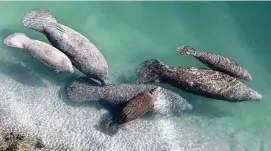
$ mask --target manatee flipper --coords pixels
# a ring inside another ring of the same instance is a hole
[[[42,32],[46,26],[50,24],[51,23],[57,23],[56,19],[53,16],[49,10],[45,9],[36,9],[27,13],[23,18],[22,22],[25,27]]]
[[[4,39],[4,42],[7,46],[19,48],[23,49],[24,47],[24,43],[29,40],[30,40],[25,34],[21,33],[15,33],[11,35],[10,35]]]

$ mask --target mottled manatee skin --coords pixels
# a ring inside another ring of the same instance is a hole
[[[250,88],[239,80],[221,72],[211,70],[202,68],[187,67],[187,68],[178,67],[174,67],[169,70],[163,77],[163,81],[180,88],[182,88],[189,92],[192,92],[196,94],[215,99],[225,100],[232,101],[241,101],[257,99],[258,93]]]
[[[200,61],[206,65],[210,68],[214,70],[220,71],[230,75],[234,77],[241,78],[250,81],[252,80],[250,73],[239,64],[233,61],[226,57],[219,55],[207,52],[201,52],[189,47],[185,49],[190,49],[196,52],[191,55],[193,56]]]
[[[46,35],[47,38],[53,46],[57,48],[67,55],[70,59],[75,67],[80,71],[86,75],[99,80],[103,84],[108,84],[109,77],[108,68],[107,62],[102,54],[86,37],[70,28],[57,22],[49,10],[43,9],[36,9],[38,10],[33,10],[29,12],[24,16],[23,21],[24,26],[28,27],[28,28],[36,30]]]
[[[104,84],[108,84],[109,75],[108,74],[108,67],[107,63],[105,59],[98,49],[91,43],[90,43],[88,39],[84,37],[80,34],[67,27],[63,25],[57,24],[54,25],[56,26],[50,26],[44,29],[46,29],[44,33],[53,46],[54,46],[59,49],[63,52],[71,59],[74,66],[80,71],[89,76],[99,80],[100,81]]]
[[[68,97],[73,101],[78,102],[97,101],[104,100],[109,101],[115,103],[119,103],[128,101],[136,95],[147,90],[150,90],[158,86],[153,85],[145,84],[112,84],[105,86],[100,86],[94,82],[89,81],[85,78],[78,78],[73,81],[68,85],[67,90]],[[178,94],[171,91],[167,89],[160,87],[158,100],[156,105],[154,108],[158,110],[161,108],[165,108],[166,112],[180,112],[184,111],[188,109],[192,109],[192,105],[191,105],[183,98]]]
[[[158,88],[153,89],[155,90],[145,91],[141,93],[140,93],[127,102],[124,106],[120,111],[120,114],[118,114],[116,119],[117,123],[122,124],[136,119],[152,109],[154,105],[155,101],[157,101],[157,93],[153,94],[152,95],[152,91],[156,91]]]
[[[8,46],[23,49],[28,53],[34,57],[36,59],[42,63],[58,72],[63,72],[65,71],[74,72],[72,64],[70,60],[65,54],[49,44],[46,43],[38,40],[30,39],[29,37],[22,33],[15,33],[10,35],[5,38],[4,43]]]
[[[146,61],[141,64],[137,70],[137,75],[139,83],[152,83],[152,81],[156,81],[167,83],[184,90],[195,94],[215,99],[224,100],[233,102],[237,102],[249,100],[258,100],[262,98],[260,94],[254,90],[250,88],[245,84],[233,77],[221,72],[212,70],[211,69],[190,67],[170,67],[160,61],[155,59],[151,59]],[[152,75],[156,74],[158,76],[147,76]],[[149,71],[143,72],[146,70],[151,70]],[[152,77],[156,79],[152,80]]]

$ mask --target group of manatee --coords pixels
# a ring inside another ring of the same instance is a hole
[[[159,101],[163,100],[167,102],[163,105],[166,110],[176,110],[176,104],[179,104],[178,111],[181,112],[187,109],[192,109],[192,106],[183,98],[178,94],[168,89],[153,85],[155,82],[167,83],[190,93],[210,98],[233,102],[237,102],[249,100],[259,100],[263,97],[259,93],[249,87],[239,79],[252,80],[252,78],[248,71],[234,61],[222,56],[205,52],[201,52],[187,46],[178,47],[177,52],[186,55],[190,55],[207,65],[210,69],[206,68],[188,67],[171,67],[156,59],[147,60],[140,64],[136,71],[137,82],[129,84],[111,84],[109,80],[109,74],[107,62],[102,54],[86,37],[70,28],[57,22],[50,11],[46,9],[36,9],[28,12],[23,18],[22,22],[25,27],[35,30],[44,34],[50,42],[51,45],[41,41],[31,39],[22,33],[15,33],[10,35],[5,38],[4,43],[9,46],[23,49],[39,61],[58,72],[74,72],[73,66],[87,76],[73,80],[66,89],[69,99],[76,102],[97,101],[105,100],[117,104],[116,111],[116,116],[107,118],[102,121],[103,126],[117,126],[126,123],[139,117],[151,110],[159,110]]]

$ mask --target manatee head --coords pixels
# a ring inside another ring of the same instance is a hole
[[[160,82],[160,78],[161,74],[167,70],[168,68],[169,67],[160,61],[155,59],[149,59],[151,60],[147,60],[140,64],[136,71],[137,81],[138,83],[142,84],[151,83]]]

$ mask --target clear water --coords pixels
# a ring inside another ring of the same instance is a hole
[[[0,38],[1,42],[8,35],[15,32],[23,32],[32,38],[48,42],[44,35],[23,27],[20,20],[29,10],[37,8],[47,8],[51,10],[59,22],[68,26],[81,33],[91,40],[105,56],[109,65],[112,83],[120,83],[132,81],[135,76],[135,69],[143,61],[153,58],[158,59],[169,65],[192,66],[205,67],[194,58],[177,54],[174,50],[180,45],[187,45],[202,50],[221,54],[235,60],[246,68],[253,75],[253,80],[247,84],[262,94],[263,98],[261,102],[245,102],[234,104],[226,102],[199,97],[168,86],[165,86],[179,93],[189,101],[194,107],[193,111],[171,117],[151,116],[141,118],[127,125],[127,128],[112,138],[98,131],[94,127],[105,112],[104,110],[90,105],[75,105],[69,104],[59,98],[59,93],[73,75],[65,73],[57,74],[20,49],[10,48],[0,42],[0,79],[1,83],[0,94],[0,134],[4,133],[11,125],[18,124],[23,127],[30,127],[29,131],[43,138],[47,144],[49,150],[55,150],[49,147],[58,146],[57,149],[80,150],[183,150],[191,151],[196,150],[245,151],[269,151],[271,147],[271,133],[269,129],[271,122],[270,92],[271,84],[270,78],[271,74],[270,62],[271,48],[271,2],[265,2],[0,2]]]

